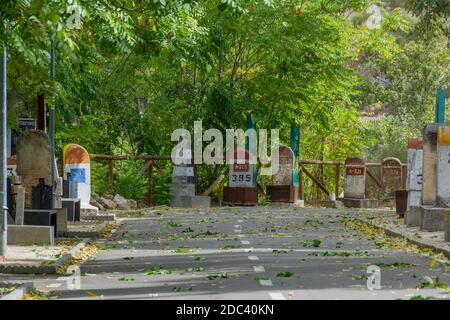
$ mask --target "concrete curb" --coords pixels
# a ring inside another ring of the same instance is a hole
[[[106,221],[105,221],[98,227],[93,231],[68,231],[65,235],[69,238],[98,238],[102,232],[105,228],[110,222]]]
[[[411,243],[423,248],[431,249],[435,252],[444,254],[448,258],[450,259],[450,246],[445,247],[445,246],[436,244],[426,240],[420,240],[416,239],[405,233],[386,226],[375,223],[369,219],[358,217],[354,218],[361,222],[366,223],[376,228],[383,230],[388,236],[405,238]]]
[[[35,288],[33,283],[31,282],[27,282],[22,284],[17,288],[13,291],[8,294],[3,296],[0,300],[22,300],[24,295],[25,294],[34,290]]]
[[[63,265],[66,261],[72,257],[80,250],[86,246],[91,239],[89,238],[84,238],[75,246],[71,250],[61,257],[49,265],[41,266],[14,265],[0,266],[0,273],[7,274],[56,274],[59,267]]]

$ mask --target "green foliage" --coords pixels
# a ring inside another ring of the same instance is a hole
[[[122,161],[115,171],[114,194],[119,194],[124,197],[128,199],[133,199],[137,201],[142,201],[148,189],[146,175],[138,175],[139,171],[142,167],[142,164],[137,163],[130,161]]]
[[[280,129],[282,143],[288,143],[291,122],[301,125],[301,159],[343,160],[350,155],[364,155],[368,161],[376,161],[386,156],[396,156],[404,160],[407,137],[419,136],[425,123],[432,121],[434,100],[437,88],[449,86],[448,1],[432,0],[409,0],[407,13],[396,2],[364,0],[350,1],[192,0],[152,1],[105,0],[101,1],[77,0],[81,8],[81,29],[67,29],[67,2],[55,0],[4,0],[0,9],[0,45],[6,45],[9,53],[9,113],[11,122],[20,117],[36,116],[36,95],[44,92],[47,105],[56,108],[56,151],[60,159],[65,143],[79,143],[91,153],[106,154],[142,154],[169,155],[174,144],[169,138],[175,128],[192,129],[194,121],[202,119],[204,129],[244,128],[247,112],[251,113],[258,129]],[[93,191],[98,194],[109,192],[142,201],[148,187],[146,175],[138,176],[143,162],[115,162],[113,190],[107,185],[107,164],[93,163],[92,174]],[[168,205],[172,164],[160,160],[153,172],[154,182],[153,203]],[[199,190],[205,191],[227,166],[202,166],[198,168]],[[367,7],[375,2],[382,7],[383,19],[380,27],[370,30],[366,27]],[[315,168],[314,173],[333,191],[334,167]],[[50,79],[49,72],[52,38],[56,54],[56,78]],[[319,197],[319,191],[306,179],[306,197]],[[359,114],[380,115],[376,121],[361,120]],[[269,182],[268,177],[258,177],[262,187]],[[220,198],[222,185],[212,194]],[[356,12],[351,18],[348,11]]]

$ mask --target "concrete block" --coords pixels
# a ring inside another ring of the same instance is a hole
[[[412,206],[408,209],[410,210],[405,214],[405,222],[408,227],[420,227],[421,225],[421,207],[419,206]]]
[[[171,199],[170,203],[172,207],[179,207],[186,208],[190,207],[191,202],[190,198],[192,197],[190,196],[186,196],[172,195],[170,199]]]
[[[195,197],[191,197],[191,207],[196,208],[207,208],[211,207],[211,197],[207,196],[193,196]]]
[[[88,216],[94,216],[99,214],[99,210],[98,208],[91,205],[83,204],[81,204],[80,213],[80,219],[83,219],[83,217]]]
[[[444,223],[445,241],[446,241],[450,242],[450,211],[445,211],[444,214]]]
[[[27,225],[25,226],[9,225],[8,228],[8,244],[19,244],[23,243],[44,244],[54,245],[54,228],[51,226],[31,226]]]
[[[56,211],[56,222],[57,226],[56,231],[57,229],[57,235],[55,236],[59,237],[63,236],[68,232],[67,221],[67,208],[58,208],[60,209],[55,209]]]
[[[209,208],[211,205],[211,198],[208,196],[172,196],[171,199],[171,206],[175,207],[192,208]]]
[[[193,184],[172,184],[171,189],[171,194],[174,196],[194,196],[195,194],[195,185]]]
[[[421,206],[421,221],[420,230],[429,231],[429,232],[444,231],[444,213],[450,211],[450,208],[441,208],[426,206]]]
[[[350,208],[377,208],[379,203],[377,199],[363,199],[347,198],[343,198],[342,201],[343,202],[345,207]]]
[[[24,223],[25,200],[25,188],[21,186],[17,186],[16,205],[16,211],[15,224],[18,225],[23,225]]]

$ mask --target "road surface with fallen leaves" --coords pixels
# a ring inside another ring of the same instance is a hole
[[[431,297],[445,299],[449,297],[449,265],[442,256],[436,255],[429,250],[416,247],[399,238],[390,238],[374,228],[354,220],[355,216],[368,213],[355,211],[332,209],[311,209],[258,207],[246,208],[176,209],[163,207],[139,212],[121,220],[118,228],[109,238],[96,240],[97,254],[81,266],[80,288],[68,287],[68,278],[63,276],[36,276],[34,280],[37,288],[53,299],[237,299],[272,299],[276,300],[305,299],[427,299]],[[367,284],[369,266],[380,267],[381,289],[369,290]]]

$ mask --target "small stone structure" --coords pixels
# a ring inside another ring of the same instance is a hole
[[[364,159],[357,157],[348,157],[345,162],[345,180],[344,195],[343,202],[346,207],[355,208],[374,208],[378,207],[378,199],[366,199],[366,194],[365,190],[366,184],[366,168]]]
[[[32,208],[32,189],[39,184],[39,179],[42,177],[47,185],[51,185],[51,155],[50,140],[45,132],[36,130],[30,130],[22,133],[19,137],[17,143],[17,174],[22,177],[22,184],[25,189],[25,208]]]
[[[381,172],[383,191],[384,199],[388,201],[395,199],[395,191],[403,189],[403,181],[402,164],[400,160],[396,158],[390,157],[382,160],[381,166]]]
[[[223,193],[223,204],[228,205],[233,205],[252,206],[258,204],[258,191],[256,181],[256,177],[253,168],[254,164],[250,164],[250,153],[246,150],[240,149],[236,149],[233,151],[234,159],[234,163],[230,164],[229,175],[229,186],[224,188]]]
[[[408,214],[407,223],[410,226],[419,226],[421,230],[433,232],[438,231],[445,231],[449,229],[446,223],[449,219],[450,207],[450,125],[430,124],[425,129],[424,135],[423,158],[423,178],[421,200],[421,206],[412,206]]]
[[[88,153],[82,146],[75,144],[69,144],[64,147],[63,152],[64,174],[64,180],[70,179],[70,185],[74,187],[69,192],[70,198],[79,198],[81,206],[81,215],[98,215],[98,209],[90,204],[91,194],[91,181],[90,158]]]
[[[407,212],[405,215],[405,224],[413,226],[420,226],[420,210],[418,210],[421,203],[423,180],[422,169],[423,171],[423,140],[419,139],[409,139],[408,144],[408,170],[407,183],[408,197]]]
[[[211,198],[208,196],[197,196],[195,183],[194,166],[192,163],[192,157],[191,146],[186,143],[177,151],[177,153],[183,161],[179,164],[175,164],[173,168],[171,190],[171,206],[176,207],[199,208],[208,208],[211,204]]]
[[[284,146],[278,146],[279,163],[277,172],[273,172],[272,177],[272,184],[267,186],[267,193],[270,198],[270,202],[292,203],[296,203],[298,200],[298,190],[295,185],[294,176],[294,154],[290,147]],[[274,170],[274,166],[272,163],[272,169]],[[277,153],[276,152],[272,152],[272,155]]]

